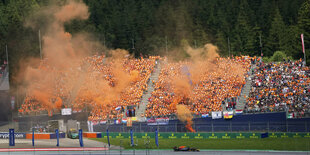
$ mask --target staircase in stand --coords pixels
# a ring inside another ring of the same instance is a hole
[[[157,60],[158,64],[155,66],[154,70],[151,74],[150,79],[148,83],[147,89],[143,94],[141,101],[139,105],[139,109],[138,107],[136,111],[137,120],[142,120],[146,118],[144,117],[140,116],[144,114],[147,107],[149,101],[148,100],[151,96],[154,89],[153,80],[156,83],[159,77],[159,76],[161,69],[161,65],[159,60]]]
[[[249,71],[250,73],[249,78],[246,79],[246,83],[242,89],[241,95],[238,98],[236,106],[236,109],[241,109],[243,110],[245,106],[247,99],[249,96],[249,94],[251,90],[251,82],[253,82],[249,79],[253,79],[254,75],[253,76],[252,71],[256,66],[257,65],[252,65],[250,71]]]

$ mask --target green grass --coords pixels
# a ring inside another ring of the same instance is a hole
[[[276,150],[299,151],[310,151],[310,139],[306,138],[267,138],[263,139],[203,139],[159,139],[159,149],[171,149],[175,146],[180,146],[184,145],[201,149],[209,149],[232,150]],[[120,142],[122,141],[122,147],[126,149],[133,149],[130,145],[130,139],[120,139],[111,138],[110,141],[111,145],[120,146]],[[139,144],[134,149],[146,149],[145,139],[135,139],[135,143]],[[149,149],[157,149],[154,139],[150,139],[150,144]],[[107,143],[107,138],[91,138],[91,139]]]

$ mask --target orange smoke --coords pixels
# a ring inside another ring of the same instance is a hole
[[[187,45],[183,48],[190,56],[190,64],[185,66],[190,68],[189,75],[179,74],[173,77],[172,84],[173,89],[175,94],[175,97],[173,101],[170,106],[170,110],[176,110],[177,115],[179,120],[186,124],[186,129],[191,132],[196,132],[192,127],[192,115],[190,111],[187,106],[178,104],[184,99],[191,98],[193,89],[194,86],[201,81],[203,76],[215,68],[214,63],[219,56],[217,52],[218,48],[211,44],[206,44],[203,48],[199,48],[195,49]],[[192,86],[190,83],[191,80]]]
[[[45,17],[40,19],[45,20],[46,26],[42,32],[43,39],[42,48],[44,60],[41,62],[39,70],[31,67],[27,68],[25,75],[23,79],[28,91],[27,92],[27,96],[33,97],[35,99],[52,114],[52,109],[59,109],[64,105],[72,104],[75,100],[81,89],[88,77],[87,69],[89,68],[89,64],[83,64],[81,68],[81,63],[85,57],[90,54],[93,50],[97,49],[98,42],[93,41],[88,34],[76,34],[73,36],[69,33],[65,31],[64,24],[74,19],[86,20],[89,16],[88,7],[80,0],[67,0],[64,5],[60,6],[56,3],[52,4],[46,8],[42,8],[36,15]],[[32,18],[26,21],[26,26],[36,27],[35,23],[38,23],[36,18]],[[68,94],[68,100],[64,104],[60,96],[59,91],[63,94]],[[56,87],[60,82],[63,88]],[[96,94],[95,92],[89,93],[92,97]],[[26,62],[22,62],[24,66]],[[99,93],[99,89],[95,90]]]
[[[134,70],[130,72],[130,75],[131,81],[135,82],[139,80],[139,71],[135,70]]]
[[[178,119],[184,123],[186,123],[186,126],[185,126],[187,130],[191,132],[195,132],[195,131],[192,127],[192,119],[193,117],[190,110],[189,110],[187,106],[183,105],[176,105],[177,113],[177,115]]]
[[[186,122],[187,122],[186,126],[185,126],[188,131],[192,132],[196,132],[192,127],[193,122],[191,121],[193,120],[188,118]]]
[[[173,110],[177,109],[177,106],[180,101],[181,103],[182,97],[178,96],[177,96],[170,105],[170,109]]]
[[[59,97],[57,97],[55,103],[56,110],[57,109],[61,109],[62,105],[62,99]]]

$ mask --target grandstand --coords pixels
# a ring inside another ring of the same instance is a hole
[[[259,58],[246,56],[227,58],[215,58],[217,59],[208,65],[212,66],[198,75],[200,76],[192,75],[191,67],[195,67],[193,63],[189,61],[179,62],[169,62],[164,58],[160,57],[138,58],[123,58],[119,60],[112,58],[107,58],[102,55],[94,55],[83,60],[84,71],[80,70],[57,71],[50,66],[46,66],[43,61],[40,66],[40,70],[55,72],[56,76],[55,81],[56,86],[51,90],[52,94],[49,99],[52,106],[40,103],[41,99],[38,99],[29,91],[19,111],[19,116],[39,116],[43,114],[47,114],[51,117],[54,115],[61,120],[60,111],[64,108],[71,108],[74,114],[85,113],[79,120],[82,121],[92,121],[92,125],[107,124],[126,124],[129,119],[133,121],[144,122],[155,120],[172,120],[177,119],[177,109],[171,106],[177,98],[177,89],[174,83],[178,77],[181,77],[190,84],[188,97],[180,99],[178,104],[182,104],[187,106],[195,118],[211,117],[213,113],[220,112],[224,114],[232,112],[232,115],[243,113],[287,112],[290,117],[307,117],[309,100],[309,68],[301,66],[301,61],[264,64]],[[74,93],[72,84],[66,84],[77,74],[84,74],[89,75],[82,80],[78,91]],[[120,87],[120,80],[124,80],[122,75],[129,79]],[[110,89],[102,89],[103,86]],[[72,94],[76,94],[73,100]],[[187,71],[184,74],[184,67]]]
[[[290,60],[279,63],[269,63],[257,62],[254,71],[253,69],[254,77],[255,78],[251,78],[251,89],[249,98],[247,100],[247,104],[244,111],[248,113],[263,112],[287,111],[290,117],[302,117],[309,116],[310,92],[310,88],[309,67],[303,67],[302,60],[294,61],[288,61]]]

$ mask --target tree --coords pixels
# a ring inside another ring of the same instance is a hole
[[[254,34],[253,34],[251,25],[247,22],[249,21],[249,17],[246,10],[248,9],[248,5],[246,1],[244,0],[245,1],[241,1],[239,13],[235,27],[234,32],[234,37],[232,47],[234,50],[234,51],[238,52],[237,54],[241,53],[240,52],[244,54],[250,54],[254,49]]]
[[[275,10],[275,14],[273,20],[271,24],[271,27],[269,31],[268,41],[266,44],[266,56],[271,56],[274,52],[279,50],[281,51],[285,51],[285,42],[284,40],[286,27],[283,21],[278,8]]]
[[[281,51],[276,51],[270,59],[271,61],[275,62],[284,61],[282,60],[287,58],[286,54]]]
[[[310,60],[309,62],[310,57],[308,53],[309,53],[310,47],[310,0],[306,0],[302,5],[298,13],[298,26],[300,33],[303,33],[304,35],[304,40],[306,51],[307,60],[307,64],[309,64]],[[298,52],[295,56],[296,57],[303,58],[303,54],[302,52]],[[301,44],[299,44],[300,46],[301,48]],[[299,49],[301,49],[300,47]]]

